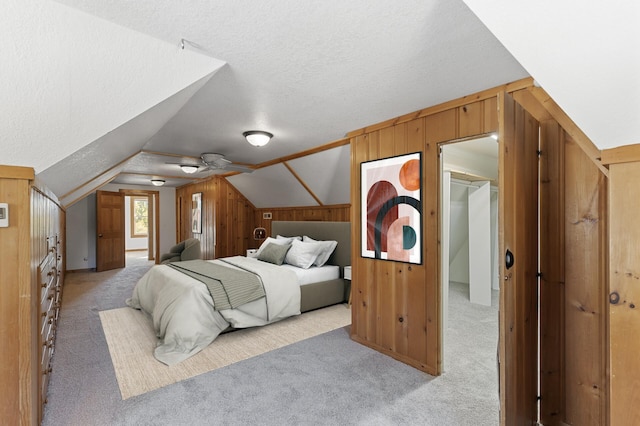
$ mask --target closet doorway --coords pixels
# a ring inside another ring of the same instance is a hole
[[[451,372],[477,356],[476,361],[495,372],[490,378],[497,388],[497,368],[495,360],[499,330],[498,315],[499,295],[498,260],[498,147],[497,134],[479,138],[441,145],[440,163],[441,167],[441,256],[443,372]]]

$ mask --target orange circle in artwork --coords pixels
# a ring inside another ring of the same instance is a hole
[[[420,161],[416,159],[412,159],[403,164],[400,170],[399,174],[399,178],[400,182],[404,188],[410,191],[414,191],[420,189]]]

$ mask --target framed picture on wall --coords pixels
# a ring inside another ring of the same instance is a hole
[[[422,264],[422,175],[421,152],[398,156],[361,163],[361,257],[403,262],[418,264]]]
[[[192,196],[192,233],[196,233],[201,234],[202,232],[202,193],[194,193]]]

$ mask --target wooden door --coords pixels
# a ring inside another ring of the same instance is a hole
[[[96,246],[96,271],[102,271],[125,267],[125,228],[124,205],[124,193],[101,191],[97,191],[96,226],[97,231]]]
[[[506,93],[500,93],[498,102],[499,116],[499,232],[501,257],[500,326],[499,343],[501,418],[501,425],[528,425],[537,423],[537,355],[538,351],[537,336],[538,316],[537,312],[538,214],[538,122]]]

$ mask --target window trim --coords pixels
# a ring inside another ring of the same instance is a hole
[[[143,234],[135,232],[135,224],[134,209],[136,201],[143,201],[147,203],[147,210],[148,208],[148,197],[140,196],[130,196],[130,238],[148,238],[148,226],[147,228],[147,232]],[[148,215],[148,209],[147,212]]]

